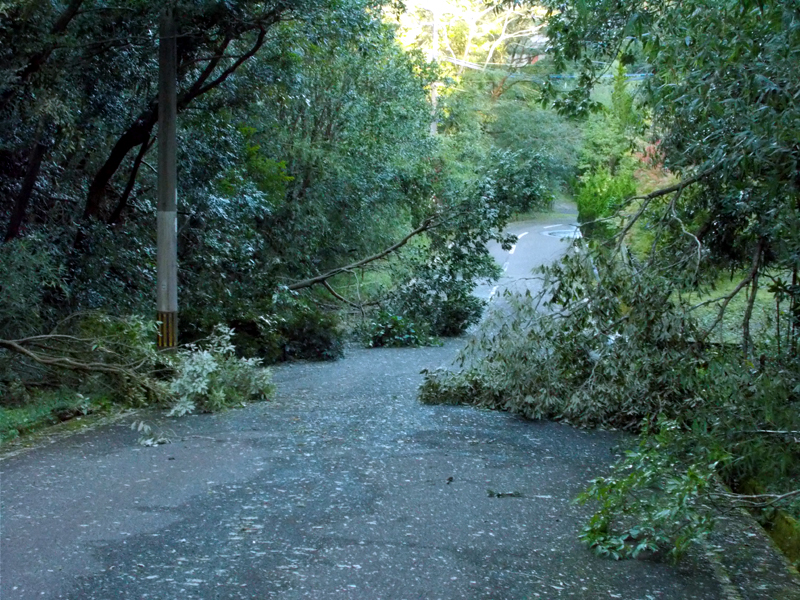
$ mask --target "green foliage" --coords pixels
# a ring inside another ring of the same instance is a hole
[[[556,418],[581,426],[637,428],[642,420],[660,414],[676,416],[696,401],[687,391],[695,377],[696,361],[689,351],[694,325],[675,307],[663,279],[631,264],[620,263],[580,249],[543,273],[547,284],[540,296],[509,294],[504,297],[512,310],[491,312],[460,356],[464,372],[444,371],[427,375],[420,394],[430,402],[444,389],[449,402],[466,402],[520,413],[531,419]],[[556,312],[541,310],[544,305],[564,307]],[[603,274],[601,281],[596,276],[597,270]]]
[[[83,394],[66,389],[44,391],[33,394],[21,387],[0,385],[0,443],[6,442],[61,422],[93,412],[106,405],[105,398],[91,398]]]
[[[768,247],[763,266],[773,265],[792,272],[797,266],[797,246],[786,233],[797,226],[797,148],[794,124],[800,107],[797,101],[800,78],[795,67],[800,51],[800,30],[793,23],[797,3],[772,0],[762,2],[693,0],[679,3],[593,0],[589,2],[547,3],[555,11],[549,27],[557,64],[577,64],[585,84],[575,90],[575,98],[588,93],[600,70],[599,62],[615,58],[608,53],[622,47],[623,58],[641,60],[652,75],[639,90],[642,102],[653,112],[654,133],[668,169],[686,176],[711,169],[697,184],[699,193],[662,223],[673,225],[676,219],[692,224],[715,269],[737,268],[750,263],[755,245],[762,239]],[[684,252],[694,244],[682,231],[678,239]],[[711,10],[716,16],[711,22],[706,17]]]
[[[643,125],[642,118],[635,106],[634,97],[629,91],[629,85],[626,76],[626,71],[624,60],[617,60],[617,69],[614,76],[612,96],[611,119],[618,132],[630,139],[640,132]]]
[[[496,78],[488,74],[470,72],[462,75],[459,86],[450,91],[441,99],[444,115],[439,130],[443,135],[447,150],[447,157],[463,169],[461,176],[467,180],[485,177],[498,188],[498,199],[506,192],[513,202],[531,205],[533,209],[540,210],[549,206],[551,190],[568,184],[576,174],[581,154],[583,135],[577,124],[551,110],[542,108],[539,94],[533,80],[514,73],[504,73]],[[513,75],[514,87],[505,88],[494,79],[506,81]],[[522,198],[516,197],[520,191]]]
[[[9,348],[0,350],[0,386],[5,386],[5,393],[0,396],[0,401],[20,405],[40,401],[43,397],[38,390],[68,389],[91,398],[102,397],[109,402],[127,405],[142,406],[159,401],[156,386],[149,383],[149,379],[160,360],[154,344],[156,330],[154,322],[137,317],[116,318],[100,313],[80,313],[59,323],[47,334],[18,339],[18,344],[32,354],[25,354]]]
[[[196,411],[212,412],[249,401],[267,399],[273,390],[270,371],[262,367],[258,359],[244,359],[236,357],[234,347],[231,342],[232,330],[219,325],[204,343],[192,344],[177,353],[172,362],[176,374],[168,386],[168,392],[172,398],[170,416],[179,416]]]
[[[616,175],[612,175],[606,168],[599,168],[580,177],[575,196],[578,208],[578,219],[581,224],[584,224],[613,215],[623,205],[625,201],[636,193],[636,183],[630,170],[619,171]]]
[[[434,143],[430,137],[426,87],[432,72],[420,58],[397,48],[393,32],[371,1],[181,3],[176,8],[181,35],[179,123],[181,325],[190,340],[207,335],[215,323],[239,320],[285,283],[371,253],[415,224],[418,211],[431,198],[426,179]],[[71,10],[81,6],[57,1],[0,14],[0,213],[5,218],[3,235],[30,238],[4,246],[3,266],[19,272],[8,277],[17,287],[26,282],[42,281],[19,293],[1,281],[3,300],[22,306],[15,298],[30,297],[26,321],[9,305],[7,322],[41,331],[74,311],[101,310],[113,315],[150,314],[155,274],[155,180],[153,161],[157,98],[157,39],[154,37],[161,5],[145,0],[125,9]],[[34,173],[31,148],[44,148],[31,195],[20,194],[27,172]],[[22,224],[4,229],[20,208]],[[207,58],[227,51],[227,57],[208,63]],[[239,66],[231,58],[253,56]]]
[[[589,488],[578,499],[583,503],[597,503],[599,507],[582,530],[581,538],[600,555],[618,559],[630,557],[636,558],[643,553],[659,552],[665,549],[672,559],[677,560],[693,545],[705,539],[711,531],[716,517],[716,508],[708,504],[709,495],[719,487],[716,475],[726,456],[717,456],[685,435],[679,423],[662,419],[650,429],[646,428],[637,447],[627,451],[608,476],[593,480]]]
[[[776,431],[789,431],[797,425],[797,347],[800,288],[796,284],[800,262],[797,164],[800,160],[797,138],[800,41],[800,29],[795,20],[799,2],[737,0],[729,2],[691,0],[678,3],[594,0],[586,2],[547,2],[553,14],[549,30],[557,65],[577,65],[581,83],[569,100],[575,105],[588,95],[602,64],[621,48],[623,61],[639,60],[652,75],[639,90],[642,103],[652,112],[654,140],[667,168],[683,177],[689,187],[642,202],[638,211],[651,239],[648,268],[660,271],[678,296],[688,291],[714,308],[699,319],[703,325],[700,338],[707,341],[724,324],[719,354],[707,358],[709,379],[693,392],[706,399],[701,431],[710,430],[707,438],[684,422],[683,435],[701,448],[721,447],[735,458],[718,469],[736,490],[751,476],[764,489],[784,492],[796,486],[798,454]],[[774,312],[775,334],[754,339],[759,307],[765,277],[774,283],[768,285]],[[713,290],[727,273],[740,278],[715,302]],[[739,337],[734,347],[729,323],[736,318]]]
[[[481,184],[484,193],[493,197],[496,201],[518,213],[547,210],[552,206],[553,197],[548,187],[548,177],[546,173],[546,162],[542,156],[521,151],[495,150],[489,158],[491,168],[487,171]]]
[[[397,314],[405,315],[412,320],[425,326],[433,336],[455,337],[461,334],[479,321],[486,303],[472,294],[472,281],[450,277],[440,272],[413,278],[396,292],[388,303]]]
[[[296,359],[331,360],[341,357],[343,351],[342,339],[344,331],[341,318],[337,310],[322,307],[323,294],[288,292],[282,291],[275,294],[269,299],[249,307],[228,323],[234,332],[232,339],[239,355],[262,359],[269,363]]]
[[[617,170],[632,147],[631,140],[626,136],[626,132],[620,130],[616,125],[613,118],[603,113],[596,113],[587,118],[583,127],[583,144],[580,156],[580,167],[583,172],[591,172],[603,170],[615,174]]]
[[[705,342],[707,328],[697,323],[692,295],[686,295],[653,263],[642,264],[623,249],[618,253],[601,247],[591,252],[579,244],[573,253],[543,272],[545,286],[538,296],[507,294],[508,311],[489,315],[459,357],[462,370],[427,373],[419,394],[423,402],[464,403],[517,412],[531,419],[552,418],[578,425],[622,428],[640,432],[639,444],[622,458],[608,476],[595,480],[581,498],[596,508],[581,537],[601,554],[617,558],[662,551],[676,559],[708,534],[719,512],[714,503],[726,494],[719,481],[738,491],[747,491],[754,481],[770,494],[792,492],[800,475],[800,447],[787,441],[800,427],[800,371],[797,360],[790,352],[777,353],[773,341],[761,340],[757,346],[766,352],[757,364],[745,359],[737,345]]]
[[[159,354],[153,342],[158,328],[153,320],[134,315],[122,318],[112,316],[102,313],[86,313],[72,318],[75,322],[73,329],[85,338],[93,340],[93,346],[95,350],[117,355],[121,364],[140,364],[146,367],[151,367],[159,362]],[[69,321],[60,324],[59,329],[69,329]]]
[[[419,400],[426,404],[437,404],[454,405],[469,404],[488,407],[499,407],[504,403],[502,390],[493,389],[491,384],[479,369],[466,369],[455,374],[442,370],[431,372],[423,369],[424,381],[418,392]]]
[[[436,343],[436,339],[427,334],[425,330],[406,318],[382,310],[369,320],[364,332],[364,339],[368,347],[400,347],[432,345]]]
[[[0,246],[0,338],[18,338],[54,325],[57,314],[48,302],[54,298],[65,298],[68,291],[63,271],[58,263],[49,253],[46,239],[41,236],[32,236],[25,239],[15,240]]]
[[[279,303],[273,321],[272,336],[267,337],[271,343],[271,352],[266,355],[270,358],[276,358],[281,360],[294,359],[330,360],[341,357],[344,351],[342,339],[342,320],[336,312],[323,310],[313,302],[306,299],[299,298]]]
[[[584,140],[584,134],[576,121],[565,118],[553,110],[542,108],[540,102],[507,99],[504,95],[493,107],[494,121],[486,127],[496,145],[511,152],[521,152],[523,158],[533,153],[541,163],[539,175],[546,182],[548,191],[567,186],[576,175],[581,159]]]

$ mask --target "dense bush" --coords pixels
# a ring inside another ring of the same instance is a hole
[[[517,213],[523,213],[536,210],[540,211],[548,209],[552,206],[553,197],[550,188],[546,159],[541,155],[524,151],[515,151],[496,149],[488,158],[489,167],[481,183],[483,193],[492,197],[495,201]]]
[[[342,327],[341,317],[336,312],[323,309],[311,302],[300,300],[276,313],[272,334],[269,338],[272,351],[267,357],[282,360],[293,359],[332,360],[338,358],[343,354]]]
[[[382,310],[371,318],[364,329],[364,339],[367,347],[401,347],[430,345],[435,343],[435,339],[426,332],[424,326],[420,326],[408,319]]]
[[[262,302],[260,306],[252,306],[238,318],[227,323],[233,330],[233,341],[240,355],[262,359],[268,363],[297,359],[322,360],[331,360],[341,357],[343,350],[343,340],[344,328],[340,314],[336,310],[323,308],[320,303],[320,296],[313,294],[297,294],[282,292],[273,295],[269,302]]]
[[[624,201],[636,193],[636,183],[631,170],[627,169],[621,170],[614,176],[605,167],[598,170],[590,172],[579,178],[575,198],[578,208],[578,219],[582,226],[582,232],[589,237],[603,237],[609,232],[609,228],[595,221],[610,216],[623,205]]]
[[[473,283],[440,274],[424,278],[415,278],[400,288],[390,300],[389,305],[395,313],[404,315],[416,322],[424,325],[433,336],[456,337],[480,320],[486,303],[472,294]]]
[[[236,356],[234,347],[231,342],[232,330],[220,325],[205,342],[190,345],[176,354],[171,361],[175,373],[167,388],[170,398],[170,415],[183,415],[197,410],[207,412],[218,411],[230,406],[256,400],[267,399],[273,390],[270,371],[262,367],[258,359],[243,359]]]

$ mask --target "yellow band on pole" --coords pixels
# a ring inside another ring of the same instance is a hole
[[[157,319],[159,323],[158,328],[158,348],[173,348],[177,346],[177,312],[158,312]]]

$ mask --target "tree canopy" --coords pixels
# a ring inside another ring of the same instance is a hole
[[[178,31],[179,243],[181,326],[188,341],[207,334],[220,322],[261,341],[243,350],[273,359],[290,355],[333,356],[340,337],[333,302],[361,312],[367,304],[391,305],[426,321],[433,331],[459,332],[480,313],[480,303],[469,295],[476,279],[497,273],[483,243],[492,238],[506,241],[501,229],[518,202],[500,188],[483,156],[456,157],[448,140],[430,136],[430,89],[443,72],[421,52],[401,48],[385,3],[360,0],[321,2],[278,0],[271,2],[174,2]],[[17,338],[49,330],[68,315],[97,310],[117,316],[150,314],[155,278],[155,142],[158,136],[157,25],[161,4],[145,1],[120,5],[99,0],[4,2],[0,8],[0,45],[4,54],[0,86],[0,211],[3,221],[3,330],[0,337]],[[504,167],[527,192],[522,205],[545,205],[549,194],[521,157],[511,153]]]

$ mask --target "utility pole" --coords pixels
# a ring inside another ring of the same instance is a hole
[[[177,66],[176,33],[174,10],[169,8],[162,12],[159,31],[159,105],[158,154],[157,258],[157,318],[159,325],[158,347],[165,349],[177,347],[178,334],[177,257],[177,174],[176,151],[177,83]]]
[[[438,59],[439,42],[438,41],[438,29],[439,21],[437,8],[433,8],[432,11],[433,15],[432,30],[432,39],[431,62],[436,63]],[[431,99],[433,116],[430,126],[430,134],[433,136],[437,135],[437,126],[436,113],[438,97],[438,82],[432,82],[431,91]]]

